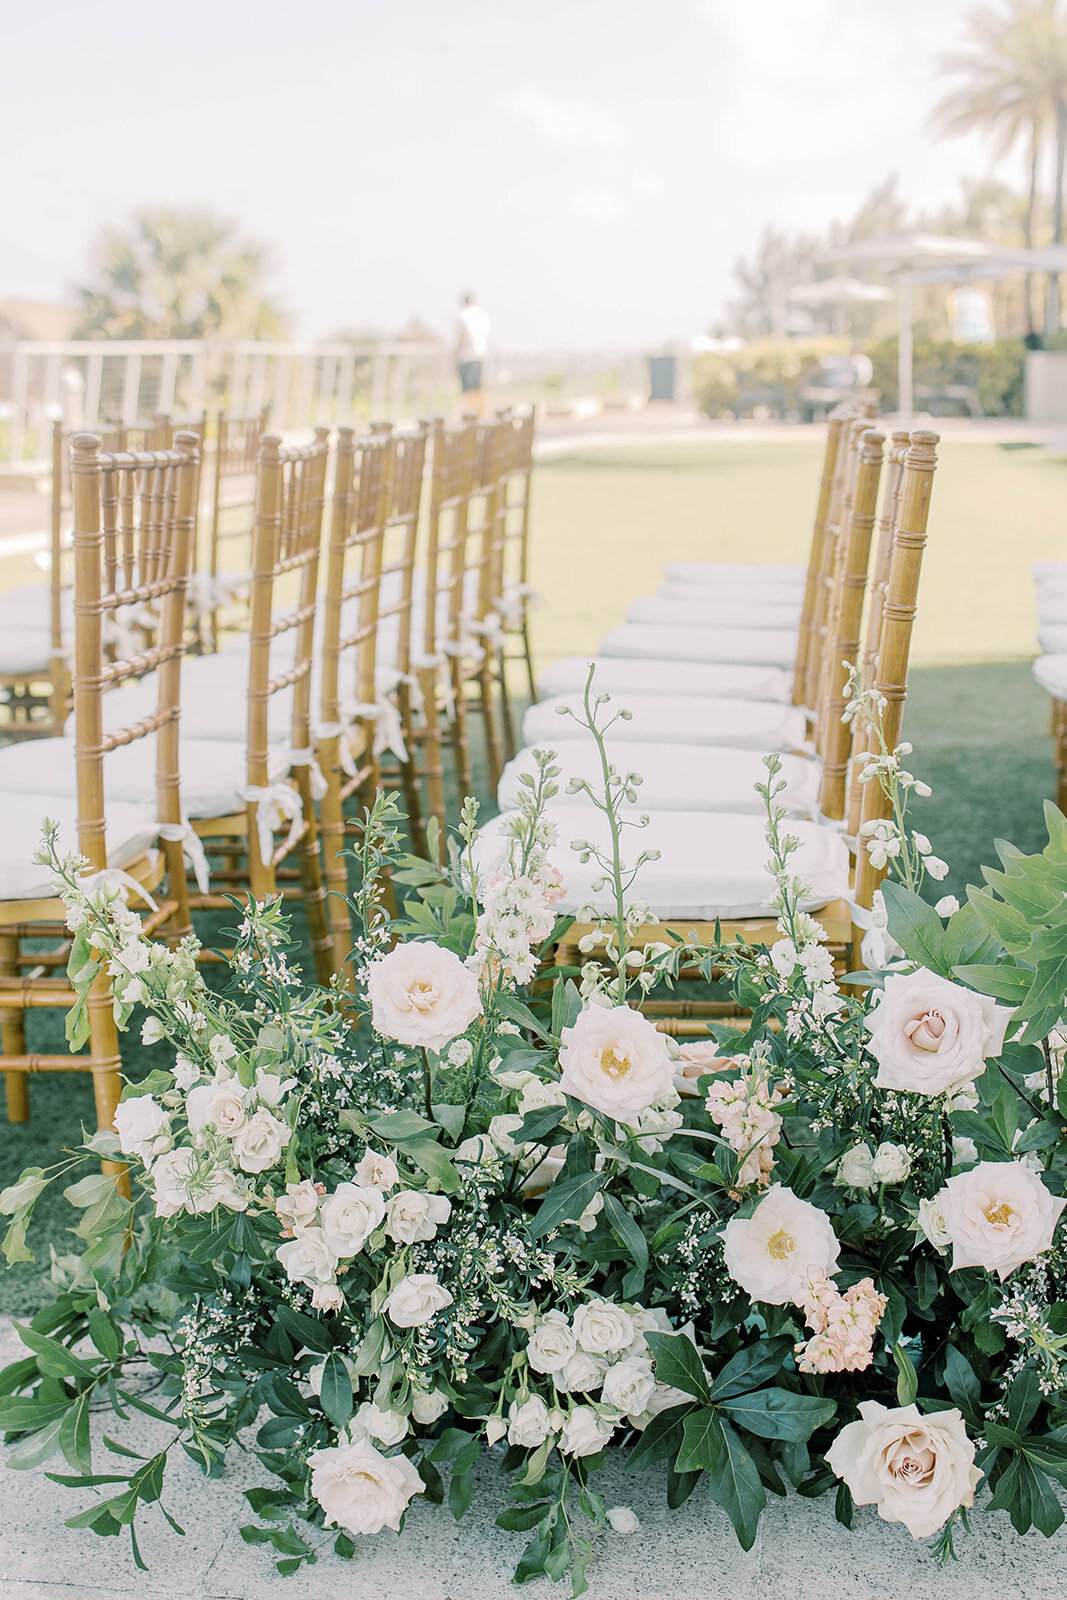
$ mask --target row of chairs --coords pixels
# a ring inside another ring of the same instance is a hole
[[[268,434],[258,444],[244,625],[220,630],[218,651],[190,656],[189,589],[195,548],[201,440],[190,430],[157,451],[104,451],[98,435],[76,434],[69,449],[73,506],[74,734],[16,742],[0,750],[0,785],[7,826],[0,847],[0,1038],[11,1118],[28,1116],[27,1074],[92,1067],[100,1122],[109,1122],[118,1091],[118,1052],[105,980],[90,1005],[89,1059],[29,1052],[24,1030],[28,1010],[71,1004],[70,986],[55,974],[66,958],[62,908],[49,892],[49,874],[32,861],[44,816],[56,817],[67,846],[79,845],[93,873],[118,873],[154,898],[148,926],[172,942],[188,933],[193,913],[225,907],[227,894],[247,887],[259,899],[279,889],[303,897],[318,978],[326,982],[343,969],[351,944],[340,860],[349,802],[363,806],[383,780],[402,787],[416,844],[424,844],[429,816],[446,822],[445,755],[454,755],[457,797],[471,788],[470,712],[481,713],[490,770],[508,744],[504,656],[519,650],[532,673],[526,610],[533,416],[503,414],[490,423],[427,424],[407,433],[316,430],[310,443],[290,447]]]
[[[638,942],[662,941],[664,924],[709,943],[716,935],[772,942],[778,935],[766,910],[773,888],[756,784],[765,778],[764,753],[780,752],[791,831],[801,843],[793,865],[811,889],[807,908],[819,916],[841,970],[854,961],[881,877],[866,846],[888,807],[879,784],[860,781],[869,732],[861,721],[843,721],[852,662],[885,698],[884,731],[890,748],[899,743],[910,647],[938,439],[927,431],[893,433],[889,446],[874,425],[872,404],[838,408],[829,421],[809,561],[805,567],[712,563],[672,563],[657,595],[634,601],[625,623],[605,636],[595,663],[595,690],[608,692],[633,714],[611,724],[607,752],[616,769],[644,777],[631,810],[648,814],[645,831],[627,835],[633,848],[660,852],[641,868],[634,888],[659,920],[641,929]],[[542,675],[543,700],[529,709],[523,724],[525,747],[505,770],[498,793],[503,814],[483,829],[479,848],[487,864],[505,845],[524,778],[533,771],[535,748],[556,750],[563,784],[574,777],[598,786],[601,765],[595,745],[575,716],[589,668],[587,657],[556,661]],[[562,965],[581,965],[596,925],[588,916],[612,910],[595,861],[584,864],[567,841],[609,842],[605,819],[579,795],[548,808],[560,842],[565,895],[559,906],[579,918],[556,954]],[[720,1002],[674,998],[648,1001],[646,1010],[675,1032],[698,1032]]]
[[[1056,803],[1061,811],[1067,808],[1067,562],[1050,561],[1036,564],[1033,569],[1037,608],[1037,635],[1041,654],[1034,663],[1033,671],[1036,681],[1050,696],[1054,762],[1057,779]]]

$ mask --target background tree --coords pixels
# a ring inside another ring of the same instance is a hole
[[[125,227],[104,229],[90,249],[90,280],[78,290],[85,314],[75,336],[135,339],[261,338],[278,337],[284,330],[284,318],[265,285],[269,264],[266,248],[242,235],[237,223],[203,208],[150,207],[138,210]]]

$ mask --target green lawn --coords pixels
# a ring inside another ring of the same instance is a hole
[[[917,642],[919,669],[914,672],[904,726],[916,748],[912,766],[934,786],[931,800],[916,802],[915,820],[953,869],[943,891],[960,894],[995,857],[993,840],[999,835],[1031,850],[1042,842],[1041,801],[1053,793],[1047,698],[1034,686],[1025,658],[1033,654],[1033,606],[1028,571],[1031,560],[1067,554],[1067,535],[1060,533],[1067,463],[1029,451],[1005,451],[986,445],[952,445],[937,480]],[[788,441],[778,444],[717,444],[578,452],[551,460],[537,469],[534,507],[535,581],[550,602],[537,616],[537,645],[542,658],[572,650],[589,651],[635,593],[652,592],[668,557],[803,558],[818,458],[816,444]],[[32,1122],[6,1128],[0,1147],[0,1187],[30,1164],[47,1165],[93,1114],[88,1080],[42,1076],[31,1081]],[[47,1292],[39,1275],[22,1267],[0,1278],[0,1311],[26,1312]],[[46,1201],[36,1232],[62,1253],[69,1209]],[[60,1049],[60,1019],[39,1012],[31,1018],[33,1049]],[[133,1032],[127,1036],[127,1066],[136,1074],[148,1068],[150,1056]]]

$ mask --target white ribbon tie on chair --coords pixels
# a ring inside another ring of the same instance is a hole
[[[289,756],[290,766],[294,768],[308,768],[311,795],[313,800],[321,801],[328,792],[328,786],[324,775],[311,748],[292,749]]]
[[[294,847],[298,839],[303,821],[302,803],[298,791],[283,779],[266,786],[246,785],[241,792],[241,800],[256,807],[256,821],[258,852],[262,865],[270,867],[274,855],[274,833],[288,822],[289,830],[284,849],[286,853]]]
[[[189,822],[186,820],[179,823],[157,823],[157,833],[163,841],[181,844],[184,858],[192,869],[200,894],[207,894],[210,883],[210,870],[203,843]]]
[[[79,887],[87,893],[92,893],[96,888],[111,885],[118,887],[127,893],[135,893],[154,912],[158,912],[159,906],[152,894],[129,873],[122,869],[110,867],[82,876],[79,880]]]

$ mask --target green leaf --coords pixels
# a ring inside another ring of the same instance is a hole
[[[714,1468],[718,1465],[725,1446],[722,1421],[714,1408],[701,1408],[687,1413],[683,1427],[683,1442],[674,1465],[675,1472],[682,1473]]]
[[[677,1406],[668,1409],[654,1417],[640,1434],[639,1438],[628,1454],[626,1470],[637,1470],[656,1461],[666,1459],[674,1455],[682,1440],[683,1421],[689,1410],[689,1406]]]
[[[508,1506],[496,1517],[496,1525],[505,1531],[520,1532],[528,1532],[539,1524],[550,1507],[550,1502],[543,1501],[527,1506]]]
[[[84,1391],[68,1410],[61,1423],[58,1438],[59,1445],[68,1463],[75,1471],[88,1473],[92,1471],[89,1425],[89,1400],[91,1391]]]
[[[743,1549],[749,1550],[754,1543],[760,1514],[766,1504],[766,1494],[755,1465],[737,1433],[727,1421],[722,1426],[725,1447],[717,1465],[709,1471],[709,1485],[711,1496],[728,1514]]]
[[[775,1387],[765,1389],[720,1402],[722,1410],[736,1423],[760,1437],[805,1443],[817,1428],[829,1422],[837,1411],[835,1401]]]
[[[325,1359],[320,1390],[320,1402],[326,1415],[339,1429],[348,1422],[353,1412],[353,1394],[351,1381],[347,1367],[341,1357],[335,1352],[331,1352]]]
[[[648,1333],[645,1338],[653,1355],[657,1380],[707,1403],[712,1397],[707,1376],[700,1357],[693,1342],[684,1334]]]
[[[63,1414],[38,1431],[20,1440],[7,1455],[6,1465],[13,1470],[24,1470],[37,1467],[53,1455],[60,1449],[59,1436],[69,1408],[64,1408]]]
[[[1034,974],[1031,970],[1004,963],[995,965],[965,964],[954,966],[953,973],[959,980],[977,991],[994,999],[1017,1006],[1029,992],[1034,980]]]
[[[512,1136],[516,1144],[537,1143],[543,1141],[546,1135],[553,1131],[567,1114],[565,1106],[547,1106],[525,1114],[522,1123]]]
[[[454,1193],[462,1186],[459,1173],[440,1144],[435,1140],[418,1139],[403,1143],[402,1154],[416,1164],[445,1192]]]
[[[94,1306],[89,1310],[88,1321],[90,1338],[97,1349],[107,1360],[114,1362],[118,1360],[122,1347],[120,1331],[107,1313],[100,1306]]]
[[[23,1214],[15,1217],[6,1231],[0,1247],[9,1265],[34,1260],[33,1252],[26,1246],[27,1216]]]
[[[63,1190],[64,1197],[72,1206],[82,1209],[97,1205],[111,1197],[116,1190],[118,1180],[114,1175],[98,1174],[90,1174]]]
[[[32,1167],[24,1170],[17,1183],[11,1185],[0,1191],[0,1213],[10,1215],[26,1210],[34,1204],[39,1196],[51,1181],[40,1167]]]
[[[624,1248],[628,1250],[637,1274],[637,1281],[632,1287],[623,1291],[628,1295],[637,1293],[649,1264],[648,1244],[643,1231],[621,1202],[614,1195],[604,1194],[604,1214],[610,1226]]]
[[[57,1340],[38,1332],[34,1328],[16,1322],[14,1325],[24,1343],[37,1354],[42,1371],[54,1377],[78,1377],[90,1379],[96,1377],[96,1368],[75,1355],[64,1345]]]
[[[587,1171],[560,1178],[554,1183],[529,1224],[529,1237],[535,1240],[567,1222],[580,1217],[593,1197],[607,1180],[607,1172]]]
[[[793,1340],[783,1337],[760,1341],[741,1350],[725,1364],[712,1383],[710,1398],[717,1402],[753,1389],[778,1376],[793,1348]]]
[[[454,1473],[451,1478],[448,1497],[449,1507],[455,1519],[459,1521],[470,1506],[473,1496],[473,1478],[470,1472]]]
[[[945,963],[945,930],[941,919],[930,905],[919,896],[895,881],[888,880],[881,886],[888,918],[888,931],[912,960],[938,974],[947,975]]]
[[[326,1354],[331,1348],[331,1340],[325,1325],[321,1320],[298,1311],[284,1303],[280,1303],[275,1307],[274,1314],[276,1320],[298,1345],[302,1345],[315,1353]]]
[[[462,1133],[466,1117],[466,1107],[460,1104],[440,1103],[432,1106],[434,1118],[454,1142],[459,1140]]]
[[[974,1418],[980,1414],[981,1398],[979,1382],[969,1362],[954,1346],[948,1345],[945,1355],[945,1385],[951,1398],[964,1416]]]
[[[893,1346],[892,1352],[898,1372],[898,1379],[896,1388],[898,1405],[904,1407],[914,1404],[918,1391],[918,1381],[915,1367],[903,1346],[898,1343]]]
[[[1008,1426],[1020,1433],[1025,1432],[1036,1413],[1042,1398],[1036,1372],[1032,1366],[1026,1365],[1008,1385],[1006,1397]]]
[[[383,1141],[394,1144],[435,1134],[437,1125],[414,1112],[408,1109],[371,1116],[366,1119],[369,1125]]]

